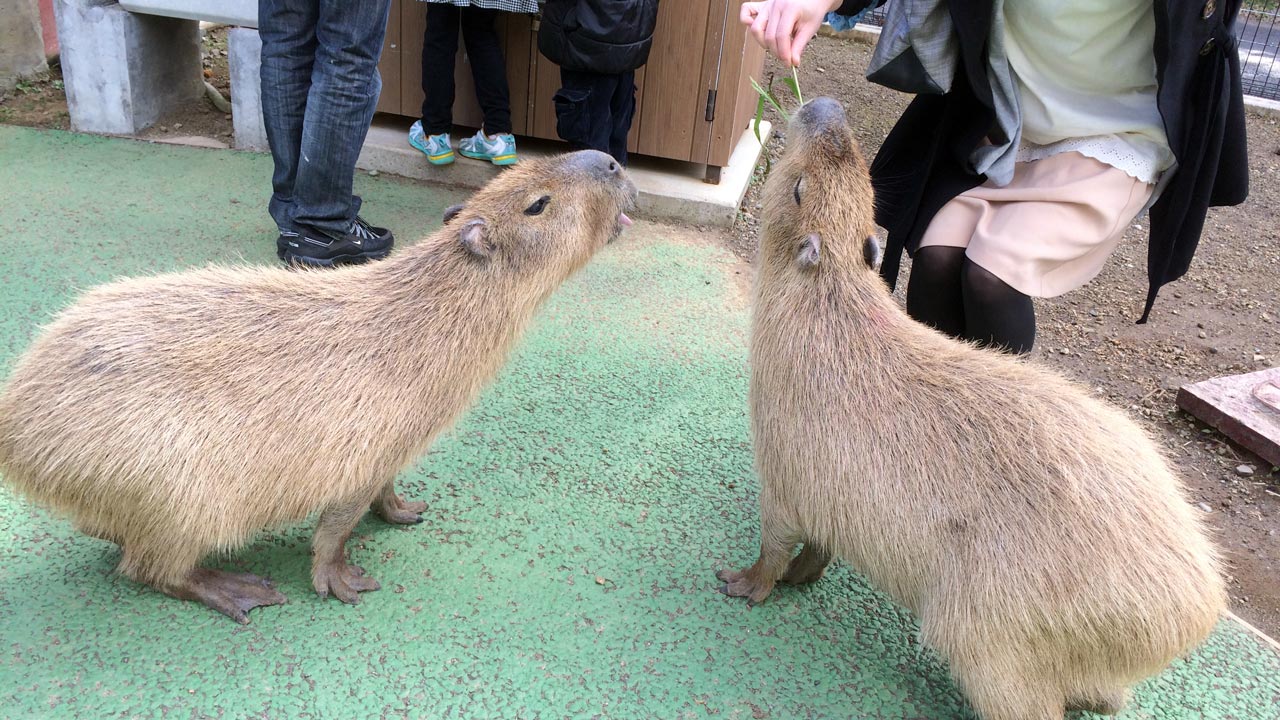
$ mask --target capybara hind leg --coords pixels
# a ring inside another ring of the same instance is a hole
[[[792,559],[780,581],[786,584],[797,585],[811,583],[821,579],[832,558],[831,554],[811,541],[805,543],[801,553]]]
[[[1101,715],[1117,715],[1129,701],[1131,693],[1128,689],[1113,689],[1092,694],[1086,697],[1079,697],[1071,699],[1067,705],[1067,709],[1089,712]]]
[[[981,720],[1063,720],[1065,711],[1064,700],[1061,690],[1044,682],[1038,682],[1019,676],[1018,672],[1009,670],[1007,663],[998,662],[999,653],[993,651],[990,656],[975,659],[971,667],[961,667],[952,659],[951,670],[966,697]]]
[[[242,624],[249,623],[248,612],[254,608],[286,603],[286,597],[272,586],[270,580],[248,573],[234,573],[199,567],[190,572],[184,582],[176,586],[160,589],[167,594],[180,599],[198,601]]]
[[[322,598],[332,594],[344,603],[359,604],[359,592],[378,590],[381,584],[367,576],[362,568],[348,563],[346,559],[345,544],[354,528],[364,513],[369,503],[367,495],[333,505],[324,510],[319,520],[313,539],[313,587]]]
[[[749,607],[763,601],[771,592],[776,582],[783,574],[791,560],[792,553],[799,540],[798,534],[781,523],[774,513],[762,507],[762,541],[760,555],[756,563],[750,567],[741,571],[721,570],[716,576],[726,584],[719,591],[732,597],[747,597]]]
[[[387,522],[397,524],[416,524],[422,522],[421,514],[427,507],[426,502],[414,501],[407,501],[395,492],[394,478],[385,484],[377,497],[370,506],[374,513]]]

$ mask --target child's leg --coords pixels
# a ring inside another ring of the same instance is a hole
[[[635,97],[634,71],[628,71],[614,77],[614,84],[610,103],[611,131],[609,143],[609,153],[622,165],[627,166],[627,140],[633,122],[636,104]]]
[[[612,76],[586,72],[568,70],[561,68],[562,87],[554,96],[557,120],[557,134],[574,149],[593,149],[610,153],[611,124],[609,120],[609,106],[612,95],[612,86],[607,82]]]
[[[425,134],[429,136],[451,132],[452,127],[452,108],[455,93],[454,72],[457,49],[459,21],[459,9],[453,5],[437,3],[427,3],[426,8],[427,21],[422,54],[422,86],[425,96],[422,106],[422,123]]]
[[[461,9],[461,24],[464,42],[471,63],[477,98],[483,112],[484,131],[490,135],[494,135],[512,132],[509,91],[505,61],[500,41],[495,28],[498,11],[479,8],[474,6]]]

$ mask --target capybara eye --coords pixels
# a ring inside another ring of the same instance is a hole
[[[804,177],[802,176],[797,179],[793,192],[795,201],[797,205],[801,204],[801,193],[802,185],[804,181]]]
[[[535,216],[542,213],[550,200],[550,196],[544,195],[524,210],[524,214],[531,216]]]

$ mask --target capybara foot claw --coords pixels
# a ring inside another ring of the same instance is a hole
[[[287,598],[275,588],[268,579],[248,573],[234,573],[197,567],[189,576],[185,585],[168,593],[183,599],[196,600],[242,624],[249,624],[248,612],[254,608],[286,603]]]
[[[718,578],[726,584],[718,589],[723,594],[732,597],[747,597],[748,607],[753,607],[763,601],[771,593],[774,583],[762,581],[749,571],[738,571],[722,570],[717,573]]]
[[[316,592],[324,599],[331,594],[346,604],[358,604],[360,601],[359,592],[380,590],[380,583],[366,574],[362,568],[342,562],[337,562],[316,567],[313,576],[313,582]]]
[[[417,501],[407,501],[397,494],[392,494],[386,499],[381,498],[372,503],[372,510],[386,522],[397,524],[416,524],[424,521],[420,514],[425,511],[427,506],[425,502]]]

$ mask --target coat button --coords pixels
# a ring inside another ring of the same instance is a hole
[[[1200,50],[1199,54],[1202,56],[1205,56],[1211,53],[1214,49],[1216,44],[1214,39],[1210,37],[1204,44]]]
[[[1212,17],[1216,9],[1216,0],[1208,0],[1202,10],[1202,16],[1204,19],[1208,19]]]

